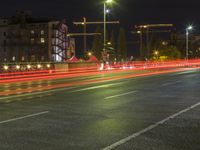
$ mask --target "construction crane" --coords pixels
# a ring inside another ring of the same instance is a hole
[[[84,51],[86,51],[87,47],[87,36],[90,35],[100,35],[95,33],[93,34],[87,34],[87,25],[91,25],[104,24],[104,23],[109,24],[118,24],[121,22],[117,21],[109,21],[105,22],[99,21],[87,22],[87,20],[84,16],[83,21],[84,22],[73,22],[74,25],[80,25],[84,26],[84,33],[81,35],[84,36]]]
[[[148,24],[144,25],[137,25],[134,27],[138,29],[139,27],[140,29],[143,28],[150,28],[163,27],[172,27],[175,25],[171,24]]]
[[[103,33],[70,33],[66,35],[69,37],[80,36],[90,36],[101,35]]]
[[[150,50],[149,37],[149,33],[167,33],[172,31],[170,30],[162,30],[150,31],[151,28],[159,28],[166,27],[164,28],[168,27],[172,27],[175,25],[171,24],[147,24],[143,25],[136,25],[135,28],[139,31],[135,32],[131,32],[134,34],[136,33],[140,35],[140,51],[142,55],[143,49],[143,33],[147,34],[146,35],[147,49],[147,58],[150,58]]]

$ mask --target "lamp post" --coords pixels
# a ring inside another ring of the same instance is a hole
[[[188,60],[189,56],[189,31],[193,29],[193,28],[194,27],[190,26],[186,28],[186,60]]]
[[[112,0],[106,0],[104,3],[104,42],[103,45],[104,43],[103,49],[105,52],[106,48],[106,14],[108,13],[107,8],[107,4],[110,4],[114,1]]]
[[[154,54],[156,58],[157,61],[159,58],[159,51],[156,50],[154,53]]]

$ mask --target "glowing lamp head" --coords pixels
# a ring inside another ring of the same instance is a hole
[[[108,10],[107,8],[106,13],[109,14],[110,12],[109,8]]]
[[[88,52],[88,56],[92,56],[92,52]]]
[[[191,26],[188,26],[187,30],[192,30],[193,28],[193,26],[189,25]]]
[[[39,65],[38,63],[37,68],[40,69],[41,67],[40,63]]]
[[[29,65],[27,65],[27,68],[30,69],[32,67]]]
[[[16,69],[19,70],[20,68],[20,66],[18,65],[16,65]]]
[[[112,43],[110,42],[106,43],[109,45],[112,45]]]
[[[8,70],[9,67],[6,65],[4,66],[4,70]]]
[[[160,53],[157,51],[155,51],[154,54],[157,55]]]
[[[50,68],[52,66],[49,64],[47,64],[47,68]]]
[[[109,4],[113,2],[113,0],[106,0],[106,3],[110,3]]]

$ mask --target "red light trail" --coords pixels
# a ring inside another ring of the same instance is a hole
[[[67,70],[68,69],[53,70],[49,70],[24,72],[4,73],[0,74],[0,84],[6,84],[19,82],[20,83],[24,83],[32,81],[45,80],[52,80],[65,78],[68,79],[72,79],[72,78],[76,79],[76,77],[88,77],[98,75],[115,74],[115,76],[110,78],[111,77],[104,77],[96,79],[90,80],[80,81],[60,84],[54,85],[48,85],[47,87],[33,88],[35,87],[28,89],[22,89],[4,92],[0,92],[0,95],[8,95],[18,93],[22,93],[45,90],[70,86],[74,86],[93,83],[96,82],[100,82],[116,80],[127,78],[130,78],[144,76],[160,74],[174,72],[182,71],[190,67],[190,69],[199,67],[200,65],[200,59],[195,59],[197,60],[193,60],[185,61],[187,60],[166,61],[160,62],[156,61],[152,61],[144,62],[146,61],[134,62],[129,62],[121,64],[115,64],[111,66],[104,66],[104,70],[99,70],[99,69],[101,65],[99,64],[95,67],[79,68]],[[148,72],[144,73],[134,74],[135,71],[142,71],[145,70]],[[117,75],[117,73],[129,73],[128,75],[126,74],[121,75]]]

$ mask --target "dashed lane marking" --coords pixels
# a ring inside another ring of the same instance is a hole
[[[101,88],[106,88],[117,85],[123,84],[125,82],[118,82],[120,83],[108,84],[104,85],[94,86],[90,87],[77,90],[71,92],[77,92],[84,91],[93,90]]]
[[[197,103],[189,107],[174,114],[158,122],[156,122],[156,123],[149,126],[148,127],[141,130],[123,139],[122,139],[119,141],[113,144],[102,149],[103,150],[111,150],[117,147],[130,141],[131,140],[132,140],[141,135],[148,132],[149,131],[163,124],[171,119],[173,119],[197,107],[200,106],[200,102]]]
[[[135,93],[138,91],[131,91],[129,92],[120,94],[107,97],[104,99],[110,99],[123,96]]]
[[[36,117],[37,116],[44,115],[50,112],[48,111],[43,111],[45,112],[41,112],[33,114],[20,117],[10,119],[2,121],[0,121],[0,124],[3,124],[16,121],[28,118]]]

